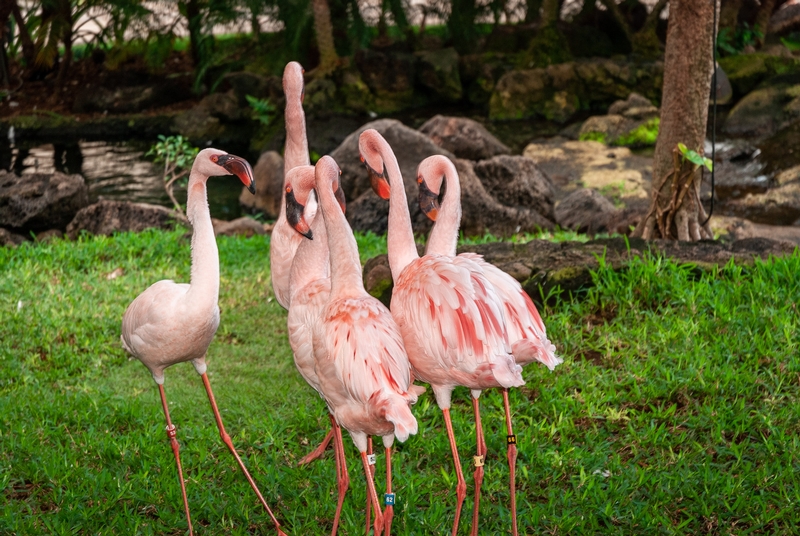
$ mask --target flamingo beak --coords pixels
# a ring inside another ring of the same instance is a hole
[[[436,221],[438,215],[438,211],[440,207],[440,194],[437,194],[431,191],[424,180],[421,176],[418,178],[419,192],[419,204],[422,211],[427,217],[433,221]]]
[[[217,164],[224,168],[229,174],[236,175],[242,182],[245,186],[252,194],[256,193],[254,176],[252,168],[248,162],[243,158],[229,154],[219,155],[217,160]]]
[[[313,235],[311,230],[304,217],[304,212],[305,206],[299,203],[296,199],[293,191],[288,191],[285,196],[286,200],[286,212],[287,220],[294,229],[302,235],[309,239],[313,239]]]
[[[385,200],[390,199],[390,187],[385,169],[385,167],[383,173],[376,172],[365,160],[365,164],[373,191],[380,197]]]

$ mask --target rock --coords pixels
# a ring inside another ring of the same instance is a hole
[[[617,100],[609,107],[607,115],[593,116],[587,119],[580,128],[578,138],[599,141],[606,143],[625,145],[630,145],[630,143],[622,140],[638,128],[659,117],[659,110],[646,98],[634,92],[630,94],[626,100]]]
[[[793,85],[789,87],[778,85],[772,85],[751,91],[732,108],[722,128],[724,132],[733,136],[762,137],[774,134],[791,119],[800,116],[800,99],[793,102],[800,94],[800,85]]]
[[[792,2],[787,2],[772,14],[769,21],[768,32],[770,34],[780,35],[792,32],[800,27],[800,4]]]
[[[51,242],[51,241],[63,238],[64,234],[61,230],[57,229],[50,229],[36,234],[35,239],[36,242],[43,243]]]
[[[238,236],[251,237],[254,235],[263,235],[267,233],[264,226],[253,218],[245,217],[241,217],[230,221],[225,221],[216,219],[212,219],[212,223],[214,228],[215,236]]]
[[[431,138],[435,144],[453,153],[456,157],[471,160],[484,160],[497,155],[510,154],[511,150],[490,133],[483,125],[469,118],[436,115],[421,126],[418,130]]]
[[[131,203],[127,202],[102,200],[79,211],[67,227],[67,235],[70,239],[74,239],[83,231],[97,235],[110,235],[116,232],[124,232],[128,231],[139,232],[149,228],[172,229],[176,223],[188,224],[185,218],[173,210],[160,206],[142,203]]]
[[[399,110],[413,100],[413,93],[415,73],[414,69],[415,59],[412,54],[400,52],[383,51],[370,49],[359,49],[355,56],[355,62],[364,83],[369,87],[370,91],[376,98],[375,104],[379,111]]]
[[[527,208],[538,212],[542,217],[551,222],[555,221],[554,210],[554,198],[552,182],[537,166],[535,161],[525,156],[500,155],[487,160],[481,161],[475,164],[474,170],[487,192],[501,204],[516,208]]]
[[[747,219],[755,223],[760,223],[772,225],[792,225],[800,219],[800,182],[791,182],[758,194],[748,194],[741,198],[733,199],[721,204],[719,211],[723,214]]]
[[[749,54],[742,54],[721,58],[718,62],[726,73],[733,90],[734,98],[738,99],[749,93],[763,82],[779,74],[800,72],[800,58],[773,56],[760,52]]]
[[[650,186],[652,174],[652,157],[633,154],[628,148],[620,147],[610,148],[601,143],[593,141],[573,141],[560,138],[554,138],[546,142],[529,144],[522,153],[535,161],[537,165],[552,180],[555,190],[555,199],[560,200],[570,193],[581,188],[593,188],[620,204],[628,204],[634,200],[649,200]]]
[[[26,241],[26,238],[22,235],[12,232],[4,228],[0,227],[0,247],[11,247],[13,248],[21,244]]]
[[[271,218],[278,218],[283,192],[282,192],[284,177],[284,161],[281,155],[274,151],[265,151],[261,156],[253,169],[256,188],[255,196],[248,189],[243,187],[239,199],[240,205],[250,212],[262,212]]]
[[[577,232],[588,233],[592,234],[607,231],[610,218],[616,213],[616,207],[596,190],[585,188],[574,192],[561,201],[555,208],[555,222],[564,229],[571,229]]]
[[[625,61],[593,58],[554,65],[543,68],[509,71],[499,79],[491,96],[489,110],[491,119],[521,119],[537,116],[563,123],[567,121],[580,109],[594,109],[609,105],[615,100],[628,97],[631,92],[635,91],[655,99],[659,97],[664,64],[660,62],[633,63]]]
[[[800,245],[800,226],[796,225],[783,226],[781,225],[770,225],[758,223],[754,223],[748,220],[736,217],[718,216],[713,216],[710,223],[712,231],[726,235],[727,239],[734,240],[739,240],[749,238],[765,238],[778,241],[789,242]]]
[[[765,165],[759,157],[760,150],[746,139],[731,139],[717,142],[714,156],[715,162],[715,199],[721,202],[742,197],[749,193],[764,193],[770,186],[769,175],[764,172]],[[705,199],[710,193],[710,189],[705,180],[701,190]],[[704,152],[706,156],[711,157],[711,145],[707,141]]]
[[[627,99],[615,101],[608,109],[608,115],[620,115],[634,120],[638,120],[643,122],[659,116],[659,112],[658,108],[654,106],[649,99],[633,91]]]
[[[462,86],[459,74],[459,56],[454,48],[447,48],[438,50],[425,51],[417,53],[417,79],[420,85],[432,92],[436,99],[448,102],[455,102],[461,100],[463,93]]]
[[[192,74],[180,74],[156,83],[117,88],[96,87],[89,91],[81,91],[77,93],[72,110],[75,113],[107,112],[113,114],[137,113],[149,109],[165,106],[186,100],[192,97],[191,87],[192,83]]]
[[[756,256],[764,260],[770,256],[791,255],[797,246],[791,243],[760,238],[750,238],[729,243],[714,241],[704,241],[692,243],[660,240],[649,242],[633,238],[613,238],[590,241],[586,243],[574,242],[555,243],[544,240],[534,240],[524,244],[500,242],[461,247],[459,253],[470,251],[483,255],[485,260],[497,266],[519,281],[535,302],[540,303],[549,296],[566,293],[573,296],[592,285],[591,271],[598,269],[601,257],[604,263],[614,269],[623,269],[633,257],[639,257],[648,252],[659,254],[681,263],[693,263],[700,269],[723,265],[733,258],[736,263],[751,264]],[[369,293],[386,303],[390,303],[392,283],[390,272],[388,282],[384,266],[385,262],[376,258],[365,265],[364,275],[365,287]]]
[[[240,107],[246,109],[249,107],[246,97],[250,95],[256,98],[268,98],[279,109],[283,108],[284,97],[281,77],[275,76],[262,76],[251,72],[243,71],[225,74],[222,79],[221,88],[228,88],[232,89]]]
[[[208,112],[212,116],[217,118],[223,122],[233,122],[242,119],[242,109],[239,105],[235,90],[231,90],[225,93],[214,93],[205,97],[200,103]]]
[[[212,114],[205,104],[201,103],[191,109],[178,114],[173,121],[172,131],[190,139],[195,143],[200,143],[204,144],[208,141],[217,139],[222,136],[225,130],[219,119]]]
[[[387,141],[396,155],[404,180],[411,218],[416,230],[423,231],[430,228],[430,224],[419,208],[417,201],[418,191],[416,180],[416,170],[419,163],[428,156],[439,154],[455,159],[453,154],[435,145],[430,138],[415,130],[405,126],[401,122],[391,119],[381,119],[363,125],[357,130],[349,135],[331,154],[342,170],[341,183],[348,203],[347,218],[354,230],[371,230],[377,233],[385,232],[385,220],[388,209],[388,204],[377,197],[372,191],[364,164],[359,161],[358,137],[364,130],[372,128],[378,131]]]
[[[77,212],[88,204],[88,189],[82,176],[78,175],[68,175],[58,172],[50,174],[38,173],[24,175],[20,177],[10,172],[0,171],[0,226],[24,232],[32,231],[37,232],[55,228],[64,229]]]

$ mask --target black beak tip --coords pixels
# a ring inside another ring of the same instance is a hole
[[[249,186],[247,188],[251,193],[251,194],[255,195],[256,193],[255,183],[253,182],[251,182]]]
[[[311,240],[313,240],[313,234],[311,229],[310,229],[305,233],[302,235]]]

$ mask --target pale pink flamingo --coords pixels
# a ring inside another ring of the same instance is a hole
[[[544,324],[533,302],[517,281],[508,274],[484,260],[482,256],[472,253],[456,254],[461,212],[461,194],[459,177],[456,168],[448,158],[440,155],[434,155],[423,160],[418,167],[419,202],[422,210],[435,223],[427,243],[426,253],[444,255],[452,258],[457,262],[466,259],[479,265],[503,303],[507,331],[516,363],[523,366],[534,361],[541,362],[551,370],[563,361],[555,355],[555,346],[548,340]],[[508,388],[503,388],[503,397],[508,438],[507,445],[507,455],[510,471],[511,510],[513,525],[513,534],[517,536],[516,498],[515,493],[515,466],[517,454],[516,439],[513,433],[508,395]],[[473,518],[473,535],[477,535],[480,489],[483,477],[483,466],[477,466],[474,474],[476,485]],[[477,456],[485,460],[486,448],[483,436],[477,438]],[[473,403],[477,419],[479,399],[474,396]],[[446,189],[441,187],[446,182]]]
[[[158,387],[167,424],[167,433],[176,461],[189,531],[193,534],[175,427],[170,420],[164,388],[164,369],[174,364],[191,361],[202,380],[208,396],[222,440],[233,455],[261,503],[268,513],[280,535],[284,535],[279,524],[236,451],[223,425],[206,372],[206,352],[220,323],[220,313],[218,305],[219,283],[219,264],[218,251],[208,206],[206,182],[211,175],[235,174],[251,192],[255,192],[252,169],[247,161],[219,150],[209,148],[199,152],[193,164],[188,182],[187,216],[193,228],[192,241],[192,262],[190,284],[177,284],[169,279],[156,282],[139,295],[128,307],[123,317],[121,338],[124,349],[138,359],[149,369]]]
[[[523,385],[520,366],[516,365],[510,352],[501,303],[478,265],[467,261],[455,263],[450,256],[427,254],[420,259],[415,246],[403,179],[395,155],[386,141],[376,130],[368,129],[359,137],[359,150],[368,170],[373,187],[383,198],[389,193],[388,257],[394,283],[391,305],[391,311],[400,328],[415,378],[430,383],[444,417],[458,481],[456,511],[452,534],[456,535],[466,489],[449,412],[452,391],[457,386],[468,387],[476,399],[481,390],[494,387],[506,388]],[[476,404],[475,411],[477,434],[482,437],[479,409]]]
[[[394,501],[388,501],[385,513],[381,513],[367,455],[369,435],[382,435],[386,455],[387,495],[391,495],[391,448],[395,437],[402,442],[417,431],[417,423],[409,408],[424,389],[412,385],[409,362],[400,332],[389,310],[365,291],[357,246],[349,225],[335,196],[340,171],[334,160],[326,155],[316,164],[316,190],[327,236],[330,262],[330,293],[315,318],[311,316],[312,344],[319,387],[337,423],[348,431],[361,454],[368,486],[368,496],[375,511],[374,529],[376,536],[383,531],[390,532]],[[336,518],[338,519],[345,489],[341,490]]]

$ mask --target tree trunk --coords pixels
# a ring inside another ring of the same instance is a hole
[[[693,241],[712,237],[709,227],[703,224],[707,217],[700,201],[700,170],[686,174],[686,163],[677,174],[674,150],[679,142],[702,155],[706,131],[713,64],[712,44],[714,7],[720,1],[671,0],[664,64],[660,129],[655,149],[653,168],[652,198],[650,209],[633,234],[648,239],[663,238]]]
[[[11,0],[11,9],[18,28],[20,41],[22,45],[23,57],[29,69],[32,68],[35,62],[36,55],[36,51],[34,43],[26,25],[18,4],[16,0]]]
[[[327,74],[335,69],[339,59],[335,48],[330,10],[327,0],[313,0],[312,4],[314,19],[314,27],[320,55],[320,63],[317,69],[318,74]]]
[[[541,5],[541,27],[544,27],[552,25],[558,22],[560,13],[560,4],[559,0],[542,0]]]
[[[742,6],[742,0],[722,0],[721,5],[719,19],[719,29],[728,28],[732,35],[738,23],[739,12]]]
[[[760,33],[760,37],[758,39],[758,44],[760,47],[764,43],[768,29],[769,21],[775,6],[775,0],[762,0],[761,5],[758,11],[754,25],[754,30]]]
[[[526,8],[525,23],[532,23],[539,19],[540,14],[540,10],[542,6],[542,0],[526,0]]]

